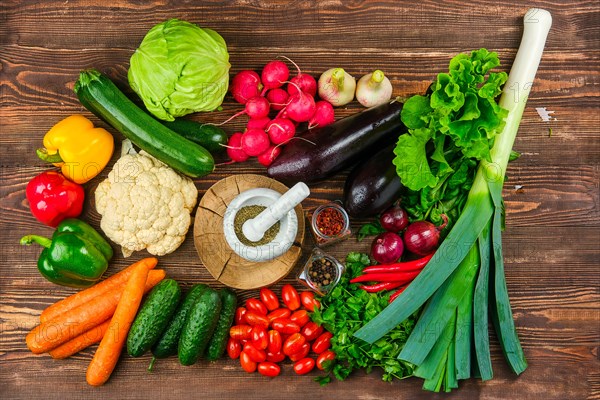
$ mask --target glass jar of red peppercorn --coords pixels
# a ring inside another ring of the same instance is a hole
[[[332,202],[321,206],[314,210],[310,218],[311,229],[317,245],[322,247],[346,238],[351,235],[350,225],[350,221],[347,213],[341,205],[337,202]]]

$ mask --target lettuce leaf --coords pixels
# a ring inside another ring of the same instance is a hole
[[[448,73],[439,73],[432,87],[432,92],[425,96],[419,95],[413,96],[405,102],[401,115],[402,120],[408,129],[408,133],[400,137],[394,151],[395,155],[394,164],[404,186],[413,191],[419,191],[427,187],[434,188],[456,171],[465,159],[478,160],[489,159],[494,139],[503,129],[508,111],[497,105],[493,98],[499,95],[508,75],[504,72],[495,73],[489,71],[500,64],[497,54],[481,48],[468,54],[459,54],[450,60]],[[475,162],[472,168],[476,168]]]

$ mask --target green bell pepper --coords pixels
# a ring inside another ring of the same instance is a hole
[[[41,244],[44,248],[38,259],[38,268],[41,274],[49,281],[60,285],[80,288],[89,287],[98,281],[107,268],[109,261],[113,255],[112,247],[93,227],[78,219],[64,219],[57,227],[51,238],[35,235],[24,236],[19,243],[23,245],[30,245],[34,243]]]

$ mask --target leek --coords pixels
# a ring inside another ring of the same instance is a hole
[[[504,355],[515,374],[523,372],[527,365],[516,331],[508,297],[502,256],[501,237],[503,214],[502,187],[512,148],[552,21],[550,13],[545,10],[533,8],[525,14],[523,37],[498,105],[508,111],[503,130],[495,139],[489,161],[481,160],[464,208],[458,220],[427,266],[396,300],[353,335],[372,344],[427,303],[413,332],[398,357],[416,364],[415,374],[426,379],[425,389],[439,391],[443,385],[447,391],[456,386],[454,380],[471,375],[465,371],[465,360],[470,354],[448,357],[449,351],[463,350],[465,344],[456,338],[457,321],[464,321],[466,314],[473,315],[473,323],[467,323],[474,335],[475,362],[471,369],[483,379],[490,379],[492,375],[487,328],[488,306]],[[477,265],[466,269],[473,254],[477,254]],[[445,329],[421,329],[434,327],[436,322],[444,325]],[[465,292],[472,296],[472,301],[462,302]],[[456,370],[446,371],[452,363]],[[461,294],[456,289],[460,287],[465,288]],[[469,313],[460,307],[470,307]],[[487,288],[493,289],[488,297]]]

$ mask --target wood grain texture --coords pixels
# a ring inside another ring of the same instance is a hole
[[[599,209],[600,159],[600,8],[597,1],[576,0],[569,2],[533,1],[528,4],[479,0],[473,2],[328,0],[164,1],[120,0],[106,3],[87,0],[62,1],[6,0],[0,4],[0,235],[0,398],[186,398],[190,397],[263,399],[344,398],[380,399],[393,398],[442,398],[422,391],[419,379],[382,383],[379,373],[354,373],[348,380],[321,387],[310,379],[318,373],[299,378],[286,363],[282,375],[273,380],[242,372],[237,361],[202,362],[192,367],[180,367],[175,359],[160,360],[151,376],[146,371],[149,356],[138,359],[123,356],[107,386],[91,389],[85,382],[85,371],[94,352],[91,348],[68,360],[58,361],[28,353],[23,339],[45,307],[75,291],[50,284],[39,275],[35,262],[40,249],[18,246],[18,239],[29,232],[52,233],[30,215],[25,197],[25,185],[36,174],[48,168],[34,156],[44,133],[57,121],[77,111],[87,114],[72,92],[79,70],[94,67],[109,75],[130,96],[126,78],[129,58],[149,28],[167,18],[176,17],[218,30],[228,43],[233,73],[243,69],[257,69],[281,53],[294,59],[306,72],[315,75],[332,66],[343,66],[356,77],[379,67],[391,78],[397,96],[405,97],[424,91],[435,74],[446,68],[449,59],[458,52],[484,47],[499,52],[503,70],[508,71],[520,40],[523,14],[531,6],[547,8],[555,19],[514,147],[523,156],[509,166],[504,192],[508,225],[504,241],[508,288],[529,368],[518,378],[509,371],[494,337],[491,342],[495,379],[484,383],[472,379],[461,383],[460,389],[443,398],[462,399],[600,399],[600,213]],[[186,287],[201,282],[220,287],[197,258],[191,229],[183,245],[173,254],[160,258],[160,267]],[[307,209],[341,197],[346,172],[313,186],[305,205]],[[215,173],[195,181],[201,197],[213,183],[232,174],[265,172],[255,161],[242,164],[219,166]],[[93,189],[108,174],[107,170],[86,185],[87,202],[82,218],[98,228],[100,218],[93,205]],[[218,123],[240,109],[228,96],[221,112],[191,116],[197,120]],[[326,250],[341,259],[350,251],[368,251],[369,243],[350,239]],[[556,120],[542,123],[534,108],[554,109]],[[112,274],[131,262],[117,255],[108,270]],[[355,103],[335,111],[338,118],[361,110]],[[299,266],[315,243],[307,234]],[[291,283],[298,268],[273,288],[277,293],[284,283]],[[229,134],[243,128],[243,118],[227,127]],[[240,301],[257,295],[257,291],[238,291]],[[365,221],[355,220],[354,230]]]

